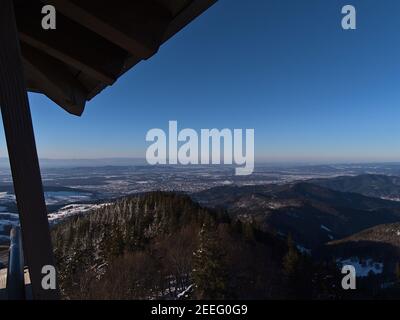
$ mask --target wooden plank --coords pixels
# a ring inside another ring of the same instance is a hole
[[[0,104],[14,185],[15,192],[23,236],[23,245],[28,267],[30,272],[34,299],[59,299],[59,290],[46,290],[42,288],[42,267],[46,265],[55,265],[44,196],[30,110],[23,74],[20,50],[12,0],[1,0],[0,6]]]
[[[128,1],[114,0],[111,7],[109,1],[100,0],[94,1],[51,0],[47,0],[43,2],[54,5],[57,11],[105,38],[109,41],[123,48],[134,56],[146,59],[156,53],[160,44],[158,34],[161,36],[169,21],[167,11],[160,6],[156,7],[152,1]],[[158,18],[151,21],[142,20],[154,16]]]
[[[102,70],[101,66],[94,64],[92,60],[88,59],[77,51],[72,52],[72,55],[61,49],[54,44],[52,45],[43,41],[39,38],[37,38],[26,32],[20,34],[20,39],[24,42],[60,60],[69,65],[79,69],[86,73],[92,77],[108,85],[112,85],[116,81],[116,76],[110,75],[106,72]]]
[[[109,85],[113,84],[118,76],[127,55],[126,51],[114,45],[105,39],[85,28],[61,15],[57,16],[57,30],[46,30],[42,29],[41,24],[42,15],[40,2],[32,1],[28,3],[21,3],[15,7],[17,19],[17,25],[20,37],[20,40],[41,51],[85,73],[95,79]]]
[[[192,0],[173,0],[175,1],[167,0],[156,0],[157,2],[158,3],[164,7],[170,12],[173,17],[177,16],[179,12],[181,12]]]

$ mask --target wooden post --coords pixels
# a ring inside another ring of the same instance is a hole
[[[33,129],[29,104],[24,77],[20,49],[13,4],[13,0],[0,0],[0,104],[8,150],[22,232],[24,252],[30,274],[34,299],[59,299],[59,288],[45,290],[42,286],[42,268],[46,265],[55,266],[46,208]]]

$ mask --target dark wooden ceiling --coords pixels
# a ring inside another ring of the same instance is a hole
[[[160,46],[213,4],[217,0],[115,0],[111,1],[101,0],[15,0],[15,9],[28,91],[43,93],[60,106],[72,114],[81,115],[87,102],[98,94],[106,87],[113,84],[121,75],[141,61],[149,58],[157,52]],[[46,4],[54,5],[57,11],[57,30],[44,30],[41,26],[42,17],[41,8]]]

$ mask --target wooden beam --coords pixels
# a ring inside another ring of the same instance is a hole
[[[112,85],[117,78],[123,66],[124,61],[127,55],[125,51],[109,42],[96,34],[74,22],[64,17],[60,14],[57,18],[57,30],[44,30],[41,26],[42,15],[40,2],[30,1],[31,2],[18,4],[15,9],[17,18],[17,25],[21,41],[63,62],[68,65],[80,70],[91,77],[108,85]]]
[[[59,299],[59,290],[46,290],[41,286],[42,276],[42,267],[48,265],[55,266],[46,208],[36,147],[28,98],[25,86],[19,43],[12,0],[1,0],[0,5],[0,103],[9,156],[22,232],[24,251],[31,278],[34,299]]]
[[[161,36],[167,25],[170,17],[165,9],[160,6],[157,6],[150,0],[140,2],[115,0],[111,6],[109,1],[99,0],[95,1],[53,0],[46,0],[42,2],[54,5],[57,11],[85,27],[107,39],[107,40],[124,49],[134,56],[146,59],[156,53],[160,44],[158,35]],[[146,21],[147,17],[151,17],[153,21]]]
[[[49,55],[54,57],[69,65],[81,70],[85,73],[98,80],[108,85],[112,85],[116,81],[116,76],[110,75],[102,70],[101,66],[95,64],[93,60],[86,59],[88,56],[81,55],[79,51],[72,52],[70,55],[68,51],[63,51],[59,46],[45,42],[41,39],[33,36],[28,32],[20,32],[20,39],[24,42],[44,52]]]
[[[154,0],[158,3],[164,7],[170,12],[173,17],[177,16],[182,10],[184,8],[193,0],[173,0],[175,1],[167,0]]]
[[[23,55],[22,60],[27,73],[34,76],[33,78],[38,89],[63,108],[70,113],[76,115],[81,115],[84,110],[88,93],[68,68],[57,60],[44,54],[37,50],[25,44],[21,44]]]
[[[166,30],[163,37],[162,42],[166,42],[168,40],[182,29],[209,8],[217,2],[217,0],[193,0],[184,10],[173,19]]]

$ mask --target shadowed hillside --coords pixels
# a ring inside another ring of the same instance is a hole
[[[358,193],[366,196],[396,200],[400,200],[400,178],[397,176],[393,176],[373,174],[362,174],[364,175],[352,176],[343,176],[327,179],[315,179],[309,181],[311,182],[337,191]]]
[[[370,227],[384,223],[400,222],[400,203],[366,196],[355,193],[335,191],[315,184],[301,182],[292,184],[245,187],[219,187],[195,194],[193,198],[207,206],[224,208],[231,216],[246,222],[256,223],[265,231],[274,232],[286,238],[290,233],[298,245],[304,249],[313,249],[327,242],[345,237]]]

